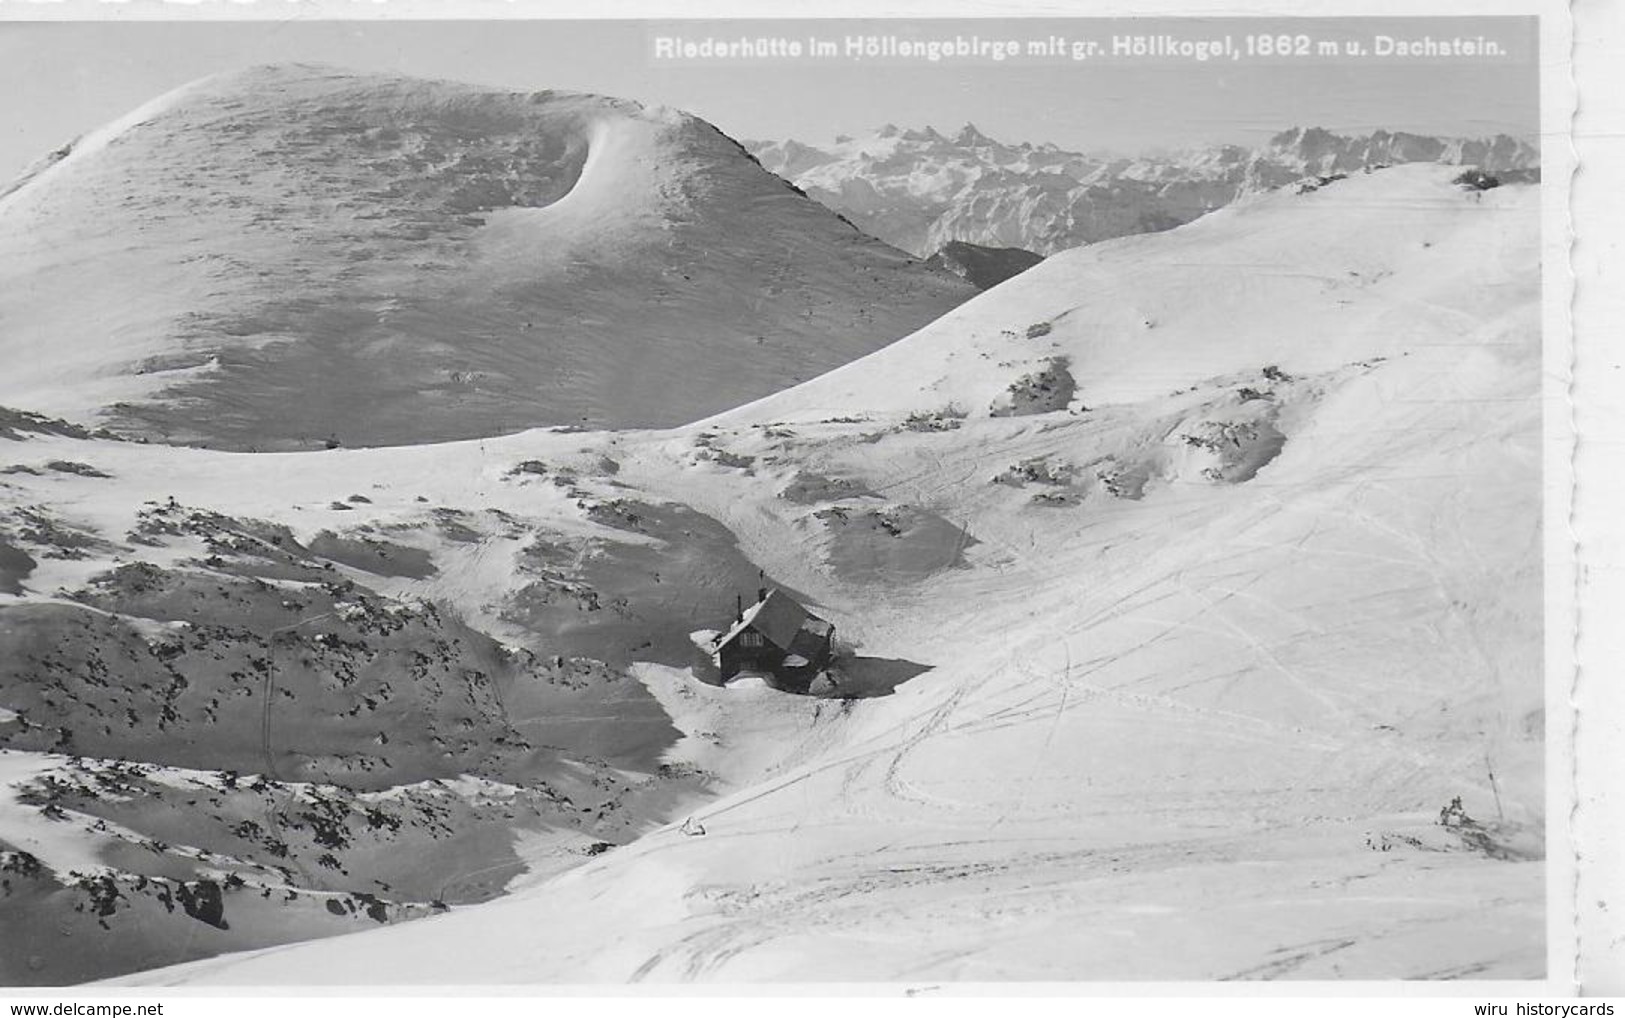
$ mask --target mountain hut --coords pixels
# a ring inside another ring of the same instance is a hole
[[[811,612],[782,590],[760,588],[757,602],[746,609],[741,603],[736,610],[736,623],[713,642],[713,657],[724,683],[745,670],[769,673],[782,685],[805,688],[829,662],[834,626]]]

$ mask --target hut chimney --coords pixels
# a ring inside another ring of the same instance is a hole
[[[742,623],[743,619],[742,606],[742,595],[736,593],[736,624]]]
[[[766,587],[758,587],[758,602],[765,601],[768,592]]]
[[[758,576],[759,580],[758,595],[758,603],[765,601],[767,594],[767,589],[765,579],[765,570],[759,569]]]

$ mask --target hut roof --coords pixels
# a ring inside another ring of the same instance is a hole
[[[717,640],[716,646],[720,648],[731,642],[747,629],[753,629],[762,634],[767,641],[781,650],[788,652],[803,629],[822,637],[831,628],[829,623],[814,615],[792,598],[777,589],[768,592],[767,597],[744,611],[739,621]]]

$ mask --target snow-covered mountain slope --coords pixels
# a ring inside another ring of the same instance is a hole
[[[521,442],[296,454],[235,454],[109,441],[26,414],[9,414],[0,433],[0,545],[10,584],[0,599],[0,899],[0,981],[66,983],[234,950],[321,936],[474,903],[632,840],[708,787],[708,774],[658,759],[680,737],[655,698],[625,671],[632,659],[683,666],[695,658],[687,634],[717,621],[760,575],[723,526],[682,505],[645,505],[617,475],[604,434],[531,433]]]
[[[1531,186],[1474,191],[1453,183],[1454,169],[1414,165],[1358,174],[1303,193],[1274,193],[1241,202],[1166,234],[1130,237],[1057,254],[884,351],[808,383],[720,416],[720,420],[813,419],[881,406],[946,416],[1032,410],[1033,384],[1053,380],[1054,408],[1130,403],[1157,397],[1210,377],[1272,365],[1292,374],[1315,374],[1369,358],[1414,355],[1419,336],[1453,334],[1467,324],[1492,335],[1530,304],[1536,283],[1520,260],[1534,243]],[[906,392],[894,385],[900,375],[912,380]]]
[[[690,115],[590,95],[500,93],[449,83],[285,65],[208,78],[161,97],[46,159],[0,197],[0,401],[167,441],[262,449],[421,442],[490,435],[543,424],[646,426],[680,424],[817,375],[911,332],[975,291],[862,234],[760,169],[735,142]]]
[[[369,453],[227,454],[109,441],[19,413],[0,432],[0,558],[8,583],[0,602],[0,926],[0,983],[70,983],[240,949],[322,936],[476,902],[635,838],[705,786],[704,774],[661,765],[658,753],[679,737],[654,698],[623,672],[630,656],[681,664],[673,649],[758,575],[722,528],[689,510],[641,510],[612,481],[613,465],[566,433],[553,437],[549,469],[522,457],[495,466],[464,445]]]
[[[877,237],[925,256],[953,241],[1024,249],[1044,254],[1115,237],[1172,228],[1244,196],[1307,178],[1406,162],[1433,162],[1481,167],[1490,171],[1526,171],[1538,166],[1538,153],[1528,145],[1504,135],[1480,140],[1441,138],[1383,131],[1351,138],[1316,128],[1287,130],[1256,150],[1230,145],[1132,159],[1065,151],[1052,144],[1002,144],[968,124],[951,138],[930,129],[901,131],[891,124],[866,137],[843,137],[822,150],[796,141],[745,143],[766,167],[791,181]]]
[[[1537,978],[1544,974],[1538,188],[1461,189],[1444,167],[1405,167],[1351,178],[1306,195],[1281,191],[1183,228],[1055,257],[866,363],[703,423],[670,432],[515,436],[481,445],[256,458],[153,448],[186,483],[185,498],[247,512],[226,483],[264,461],[303,478],[285,497],[262,485],[253,513],[314,529],[319,494],[367,476],[382,485],[362,518],[374,528],[412,517],[407,491],[501,498],[514,460],[567,469],[594,490],[704,514],[775,580],[801,591],[852,648],[833,682],[799,697],[747,682],[706,687],[669,659],[634,652],[634,671],[684,733],[663,759],[708,774],[721,797],[671,813],[673,823],[497,901],[325,943],[226,957],[129,978],[135,983],[514,983],[546,981],[1343,978]],[[33,473],[7,476],[6,498],[102,518],[95,486],[152,488],[149,470],[118,483],[46,465],[70,457],[105,474],[122,462],[110,443],[41,434],[24,445]],[[478,619],[513,591],[513,576],[478,564],[510,546],[493,533],[472,546],[432,545],[445,598]],[[56,562],[19,580],[33,599],[64,575]],[[44,564],[38,540],[13,527],[6,540]]]

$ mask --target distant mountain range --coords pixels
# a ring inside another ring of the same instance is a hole
[[[744,142],[761,163],[878,238],[926,258],[952,240],[996,248],[1020,248],[1043,255],[1108,238],[1173,228],[1252,193],[1269,190],[1310,176],[1352,172],[1387,164],[1430,162],[1476,166],[1492,172],[1537,169],[1540,157],[1535,147],[1505,134],[1488,139],[1445,138],[1381,130],[1366,136],[1339,135],[1318,127],[1285,130],[1257,149],[1227,144],[1135,158],[1063,150],[1052,144],[1004,144],[968,124],[951,137],[933,129],[903,130],[891,124],[863,137],[839,136],[831,147],[820,148],[794,140]]]

